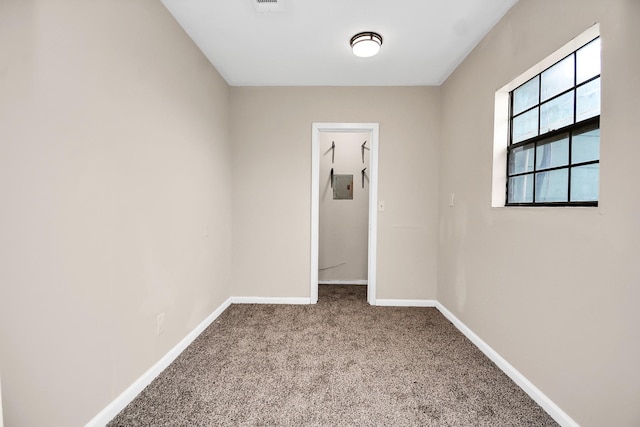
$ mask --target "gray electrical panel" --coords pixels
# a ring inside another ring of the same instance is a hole
[[[353,175],[347,175],[333,174],[333,199],[353,199]]]

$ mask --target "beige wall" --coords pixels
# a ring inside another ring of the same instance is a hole
[[[367,179],[363,188],[361,170],[369,167],[369,150],[365,150],[363,163],[362,143],[368,140],[370,148],[370,133],[337,133],[322,132],[319,139],[320,157],[319,218],[319,271],[318,276],[320,281],[358,281],[367,280],[368,250],[369,192],[370,187]],[[330,178],[332,168],[335,174],[353,175],[353,199],[342,200],[333,198],[333,191]],[[332,155],[332,143],[335,143],[335,153]],[[367,177],[371,172],[367,168]]]
[[[0,192],[3,201],[0,211],[0,363],[5,421],[8,426],[77,426],[86,423],[230,296],[230,153],[228,119],[229,88],[158,1],[0,1]],[[166,333],[156,336],[156,315],[164,311]]]
[[[436,277],[439,117],[439,89],[425,87],[351,88],[343,87],[323,88],[313,87],[295,88],[233,87],[231,91],[231,108],[233,151],[233,293],[240,296],[308,297],[310,270],[311,128],[313,122],[380,122],[379,161],[379,200],[386,201],[386,210],[378,215],[378,298],[399,298],[432,299],[436,293]]]
[[[478,46],[442,87],[442,133],[438,299],[582,426],[631,426],[640,424],[640,327],[640,310],[640,272],[638,268],[640,203],[635,185],[640,179],[636,163],[640,153],[638,138],[640,39],[640,3],[634,0],[562,0],[521,0]],[[601,22],[602,48],[602,87],[600,204],[599,208],[491,208],[494,92],[595,23]],[[450,192],[456,194],[454,207],[447,206]]]
[[[632,185],[640,180],[634,162],[639,153],[637,124],[640,56],[639,3],[634,0],[521,0],[440,88],[229,88],[157,1],[0,1],[0,222],[0,365],[6,425],[81,425],[93,417],[232,294],[237,296],[308,297],[310,270],[311,124],[315,122],[380,122],[379,198],[387,207],[378,216],[378,298],[438,299],[581,425],[639,425],[640,380],[639,274],[636,257],[640,251],[639,202]],[[601,203],[596,209],[535,209],[491,208],[494,92],[594,23],[600,21],[603,47],[602,96]],[[166,332],[158,338],[154,324],[160,311],[166,314]],[[455,206],[449,207],[449,193],[455,193]]]

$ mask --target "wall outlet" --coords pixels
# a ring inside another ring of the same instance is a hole
[[[161,313],[157,316],[157,335],[161,335],[165,330],[164,326],[165,316],[165,312]]]

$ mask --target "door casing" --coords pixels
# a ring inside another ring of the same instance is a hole
[[[346,133],[351,132],[370,133],[369,156],[369,209],[368,246],[368,255],[367,300],[370,305],[376,305],[376,288],[377,226],[378,186],[378,157],[379,123],[312,123],[312,155],[311,222],[311,261],[310,284],[310,303],[315,304],[318,300],[318,271],[319,249],[319,208],[320,136],[321,132],[334,133]]]

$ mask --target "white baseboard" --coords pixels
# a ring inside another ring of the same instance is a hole
[[[329,284],[344,285],[366,285],[368,284],[368,280],[323,280],[318,282],[319,285]]]
[[[198,325],[184,338],[132,384],[126,389],[112,402],[87,423],[85,427],[103,427],[110,421],[132,401],[148,385],[168,366],[225,310],[230,306],[232,298],[229,298],[224,302],[211,314]]]
[[[230,297],[205,319],[191,332],[123,392],[112,402],[87,423],[85,427],[101,427],[110,421],[123,409],[172,362],[225,310],[232,304],[286,304],[301,305],[310,304],[310,298],[235,297]],[[381,306],[412,307],[435,307],[461,332],[521,388],[558,423],[564,427],[580,427],[577,423],[525,377],[438,301],[433,300],[387,299],[376,299],[376,305]],[[1,409],[0,407],[0,427],[2,426]]]
[[[445,307],[440,302],[436,302],[435,307],[461,332],[524,391],[554,419],[559,424],[564,427],[580,427],[576,422],[553,402],[539,389],[486,343]]]
[[[306,305],[310,304],[310,298],[284,297],[231,297],[230,299],[232,304],[278,304],[301,305]]]
[[[424,300],[402,299],[377,299],[375,305],[382,306],[408,307],[436,307],[437,302],[434,300]]]

